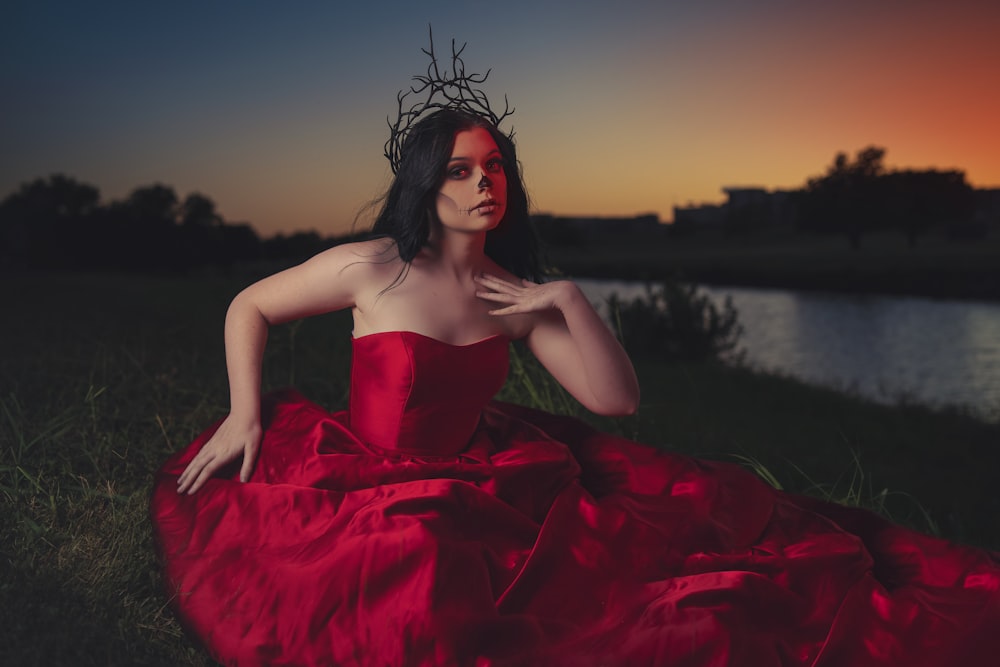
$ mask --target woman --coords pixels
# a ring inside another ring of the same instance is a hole
[[[568,281],[537,284],[519,279],[488,256],[485,249],[488,232],[496,229],[507,212],[508,190],[516,203],[508,224],[521,227],[507,236],[527,238],[527,203],[517,170],[512,142],[481,118],[461,111],[442,110],[427,118],[412,135],[406,155],[414,154],[421,159],[404,160],[375,229],[394,235],[370,241],[336,246],[303,264],[254,284],[234,299],[226,320],[227,363],[230,370],[231,413],[178,480],[179,491],[193,493],[217,470],[242,454],[241,480],[249,480],[261,436],[259,397],[260,365],[268,326],[316,314],[352,308],[355,338],[386,331],[411,331],[458,345],[495,336],[524,340],[543,364],[584,406],[599,414],[630,414],[638,405],[638,383],[627,356],[577,287]],[[427,181],[427,172],[444,180],[437,189],[417,193],[413,200],[435,211],[419,220],[424,241],[412,249],[401,247],[397,230],[413,223],[395,221],[395,201],[405,198],[411,182]],[[506,158],[497,145],[504,143]]]
[[[534,273],[524,193],[512,142],[486,117],[465,109],[440,108],[415,124],[402,143],[395,179],[374,230],[386,236],[330,249],[305,263],[252,285],[233,299],[225,327],[232,412],[159,471],[151,511],[173,601],[180,619],[220,663],[245,665],[912,665],[987,664],[1000,650],[1000,569],[994,556],[913,533],[864,513],[778,493],[738,467],[675,456],[592,430],[577,421],[490,400],[505,380],[508,341],[522,338],[547,369],[588,409],[605,415],[635,412],[639,393],[633,368],[617,342],[572,282],[531,283]],[[261,358],[269,325],[342,308],[352,309],[354,354],[349,411],[331,415],[290,391],[259,400]]]

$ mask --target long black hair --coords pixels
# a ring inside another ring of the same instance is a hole
[[[486,129],[492,136],[500,151],[507,183],[507,198],[505,215],[497,227],[487,233],[484,251],[492,260],[516,276],[538,281],[542,275],[537,238],[530,220],[528,198],[523,183],[513,141],[488,120],[475,114],[455,109],[440,109],[415,124],[405,140],[394,180],[381,200],[382,206],[372,228],[373,235],[393,238],[401,259],[408,264],[427,243],[432,225],[437,223],[436,198],[445,177],[457,133],[476,128]]]

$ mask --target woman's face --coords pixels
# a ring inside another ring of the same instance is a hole
[[[478,127],[456,133],[453,150],[447,167],[444,181],[437,195],[437,215],[444,228],[472,232],[487,231],[496,227],[502,219],[506,210],[507,183],[502,157],[495,141],[486,129]]]

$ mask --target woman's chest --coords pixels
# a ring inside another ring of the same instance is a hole
[[[432,281],[414,281],[409,285],[405,282],[373,299],[367,307],[355,310],[355,336],[386,331],[413,331],[444,342],[462,345],[492,336],[500,335],[510,338],[519,338],[524,327],[524,316],[499,316],[490,313],[497,306],[475,295],[475,286],[464,287],[436,284]]]

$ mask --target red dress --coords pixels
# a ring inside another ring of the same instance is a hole
[[[579,421],[490,400],[506,376],[508,341],[500,336],[457,347],[412,332],[390,332],[355,339],[350,409],[333,415],[291,391],[268,396],[263,405],[265,433],[253,477],[247,484],[238,482],[238,462],[191,497],[175,493],[177,476],[212,433],[211,429],[166,463],[158,475],[150,509],[173,606],[182,622],[219,662],[229,665],[457,666],[740,666],[1000,665],[1000,564],[995,554],[940,541],[890,524],[872,514],[777,492],[737,465],[708,462],[663,452],[594,430]]]

